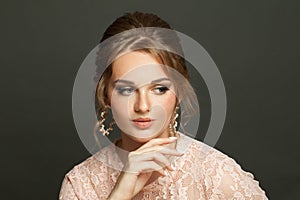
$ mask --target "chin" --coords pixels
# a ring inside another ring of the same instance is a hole
[[[152,139],[156,138],[158,136],[156,135],[152,135],[154,136],[145,137],[141,137],[129,136],[130,138],[136,142],[141,143],[146,143]]]
[[[127,137],[128,137],[132,140],[139,143],[146,143],[152,139],[157,138],[162,135],[161,131],[160,133],[152,134],[150,136],[150,134],[146,136],[140,137],[135,136],[127,134],[126,133]]]

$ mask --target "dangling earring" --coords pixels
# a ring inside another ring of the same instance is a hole
[[[170,123],[169,126],[170,131],[171,135],[171,136],[175,136],[177,134],[177,130],[176,129],[178,124],[176,120],[177,119],[179,115],[178,115],[177,111],[179,108],[177,105],[176,107],[173,114],[173,118]]]
[[[104,121],[106,120],[106,116],[108,112],[109,107],[107,106],[106,106],[101,113],[100,116],[101,117],[99,122],[99,126],[100,126],[99,130],[102,134],[103,136],[108,135],[109,135],[109,132],[113,130],[113,126],[115,123],[114,119],[109,125],[109,128],[107,129],[105,129],[105,126]]]

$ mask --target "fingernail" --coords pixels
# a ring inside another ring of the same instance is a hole
[[[174,136],[168,138],[172,140],[177,140],[177,137],[172,137]]]
[[[165,169],[164,172],[165,176],[169,175],[168,174],[168,173]]]

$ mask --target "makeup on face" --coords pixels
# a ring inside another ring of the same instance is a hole
[[[174,92],[174,87],[172,82],[165,73],[161,66],[151,55],[138,52],[132,52],[121,57],[114,63],[109,96],[110,96],[111,106],[114,118],[118,126],[122,132],[134,138],[147,138],[151,139],[160,135],[166,131],[176,103],[176,96]]]

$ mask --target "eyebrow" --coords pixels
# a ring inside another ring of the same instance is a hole
[[[118,80],[114,81],[114,84],[119,83],[119,82],[129,84],[134,85],[135,83],[131,81],[122,79],[116,79]],[[171,79],[167,78],[163,77],[165,78],[161,78],[151,81],[151,84],[158,83],[164,81],[171,81],[169,80]]]
[[[118,79],[115,81],[114,80],[114,84],[115,84],[119,82],[128,84],[132,84],[133,86],[134,82],[128,80]]]
[[[159,79],[153,80],[151,83],[151,84],[156,83],[158,83],[164,81],[172,81],[168,78],[161,78]]]

